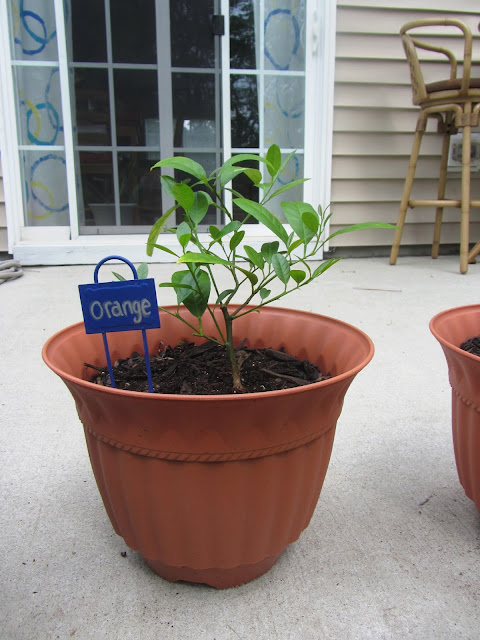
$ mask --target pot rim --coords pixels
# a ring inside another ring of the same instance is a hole
[[[355,376],[370,362],[374,354],[374,345],[370,337],[360,329],[351,324],[330,316],[319,314],[314,312],[275,306],[271,306],[260,310],[264,313],[270,310],[292,314],[318,317],[346,327],[362,336],[369,348],[366,357],[356,366],[344,372],[329,379],[294,388],[252,393],[236,394],[197,395],[167,394],[132,391],[98,385],[65,372],[52,363],[48,354],[49,347],[53,342],[69,332],[79,330],[84,327],[84,322],[75,323],[64,328],[54,334],[45,343],[42,350],[42,357],[46,365],[62,379],[89,389],[95,388],[99,393],[103,393],[119,395],[126,397],[141,397],[150,401],[157,401],[161,398],[165,401],[176,401],[180,400],[188,402],[205,402],[220,401],[237,402],[243,399],[258,399],[286,395],[306,393],[321,386],[327,387]],[[177,305],[165,305],[165,308],[177,308]]]
[[[465,351],[455,344],[446,339],[439,333],[438,326],[442,319],[466,311],[478,311],[480,315],[480,304],[476,304],[456,306],[442,311],[436,314],[430,321],[429,326],[430,330],[433,335],[441,345],[468,359],[478,362],[480,357]],[[480,326],[479,328],[479,335],[480,333]]]

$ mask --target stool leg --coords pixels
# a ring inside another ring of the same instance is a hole
[[[450,144],[450,134],[446,132],[443,138],[442,151],[437,199],[442,201],[445,197],[448,162],[448,156]],[[438,207],[436,210],[435,222],[432,249],[432,258],[438,258],[443,214],[443,207]]]
[[[471,105],[465,104],[465,122],[469,122],[463,126],[462,157],[462,173],[461,196],[461,213],[460,236],[460,272],[464,274],[468,272],[469,232],[470,194],[470,175],[471,153],[471,128],[470,123]]]
[[[474,246],[468,255],[468,261],[471,265],[476,263],[476,257],[480,252],[480,241],[478,241]]]
[[[422,139],[425,128],[425,119],[419,118],[412,148],[407,175],[404,186],[403,194],[398,215],[397,227],[391,251],[390,260],[390,265],[395,265],[398,255],[407,210],[411,192]]]

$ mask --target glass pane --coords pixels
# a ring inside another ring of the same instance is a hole
[[[232,76],[231,83],[231,128],[232,146],[238,148],[259,148],[258,93],[256,76]]]
[[[266,0],[265,5],[264,33],[265,43],[264,49],[265,55],[265,69],[286,70],[305,70],[305,64],[305,0],[300,0],[294,3],[290,1]]]
[[[255,22],[258,23],[258,13],[256,22],[255,20],[255,5],[259,4],[253,0],[231,0],[230,5],[230,65],[232,69],[254,69],[258,67],[256,59],[256,52],[258,48],[256,45],[256,37]]]
[[[283,76],[265,76],[265,101],[264,105],[265,121],[265,146],[267,147],[274,142],[284,148],[298,149],[304,147],[304,121],[305,99],[305,81],[303,77]]]
[[[286,201],[303,201],[303,185],[298,185],[272,199],[268,204],[269,210],[277,216],[282,222],[286,222],[280,203]],[[276,187],[279,188],[295,180],[304,178],[304,158],[302,154],[295,154],[291,159],[277,183]],[[282,161],[286,160],[286,156],[282,156]]]
[[[73,60],[77,62],[105,62],[107,58],[106,39],[105,12],[103,0],[71,0],[71,13],[73,56]]]
[[[155,161],[152,157],[152,153],[124,152],[118,154],[118,173],[119,171],[121,221],[122,225],[151,225],[162,213],[160,172],[150,170]],[[155,156],[159,158],[159,151]]]
[[[173,67],[208,68],[215,68],[215,39],[212,29],[212,16],[214,12],[214,0],[195,0],[195,2],[184,0],[170,0],[170,22],[171,58]]]
[[[19,60],[58,61],[54,2],[29,2],[27,8],[25,0],[13,0],[7,3],[12,27],[11,31],[13,35],[12,58]]]
[[[146,129],[151,125],[146,122],[154,119],[158,120],[158,98],[157,75],[155,70],[128,70],[114,70],[114,76],[117,142],[118,146],[144,146],[146,142]]]
[[[80,223],[88,226],[95,225],[111,225],[115,223],[114,191],[112,156],[111,152],[84,152],[79,153],[82,194],[79,203],[83,198],[84,218]]]
[[[19,107],[17,111],[19,122],[19,130],[20,144],[45,145],[63,145],[64,140],[59,75],[59,68],[27,66],[14,68]]]
[[[215,120],[203,120],[197,119],[193,120],[179,120],[176,121],[175,132],[175,138],[174,147],[189,147],[193,148],[204,147],[216,147],[216,133]]]
[[[213,74],[198,74],[178,73],[172,75],[173,115],[175,124],[174,137],[174,147],[217,147],[215,101],[215,78]]]
[[[26,215],[26,226],[69,226],[68,204],[65,157],[63,152],[47,152],[38,150],[21,152],[21,159],[25,189]]]
[[[110,112],[107,69],[76,68],[75,73],[75,95],[76,107],[77,139],[79,145],[111,145]]]
[[[155,64],[157,55],[156,50],[156,31],[155,0],[118,0],[110,3],[112,39],[113,62]]]

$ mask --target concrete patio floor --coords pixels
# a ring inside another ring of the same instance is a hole
[[[206,586],[167,582],[156,576],[113,530],[105,512],[90,467],[83,432],[71,397],[63,383],[41,362],[41,348],[48,337],[65,326],[82,320],[77,285],[93,281],[93,266],[24,268],[24,276],[0,285],[0,331],[3,354],[0,403],[1,496],[0,637],[4,640],[128,640],[317,640],[396,639],[435,640],[478,639],[480,635],[480,515],[459,484],[454,461],[450,421],[450,392],[444,355],[427,327],[432,316],[443,309],[480,301],[480,264],[470,266],[468,275],[460,275],[458,257],[446,256],[434,261],[426,257],[404,257],[392,268],[386,258],[344,259],[312,286],[285,299],[282,304],[337,317],[364,330],[375,342],[376,356],[350,387],[338,425],[331,462],[320,499],[310,525],[268,574],[244,586],[220,592]],[[149,273],[159,281],[169,277],[173,265],[152,265]],[[173,303],[172,291],[162,290],[161,304]]]

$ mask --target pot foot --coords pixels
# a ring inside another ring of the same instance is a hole
[[[228,569],[216,568],[198,569],[182,566],[173,566],[167,565],[157,560],[144,558],[147,565],[156,573],[165,580],[172,582],[176,582],[180,581],[205,584],[213,587],[217,589],[225,589],[245,584],[259,577],[269,571],[274,565],[279,558],[280,554],[269,556],[258,563],[241,565]]]

